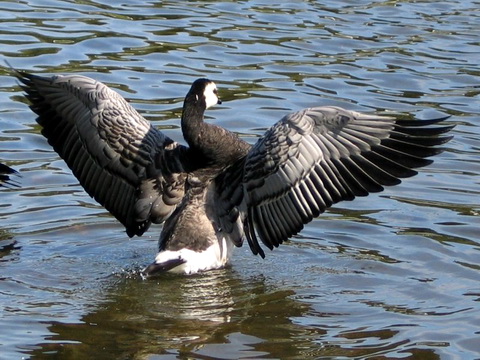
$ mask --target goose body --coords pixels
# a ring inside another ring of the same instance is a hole
[[[312,107],[287,115],[275,124],[252,146],[228,130],[205,122],[203,118],[206,109],[220,102],[215,84],[207,79],[196,79],[185,98],[181,122],[182,131],[188,147],[177,143],[155,128],[137,112],[117,93],[98,81],[79,75],[41,77],[22,72],[16,72],[42,128],[42,133],[60,156],[64,159],[87,192],[108,210],[124,225],[129,236],[142,235],[152,223],[164,223],[159,242],[159,251],[154,262],[145,269],[145,274],[150,275],[165,271],[192,273],[223,267],[228,263],[233,247],[242,245],[246,239],[253,253],[265,256],[261,243],[272,249],[298,232],[309,222],[335,203],[382,190],[384,186],[399,184],[400,179],[416,175],[415,169],[432,163],[426,158],[442,152],[440,146],[451,138],[444,135],[452,126],[435,125],[445,118],[420,121],[399,120],[389,117],[363,114],[334,107]]]

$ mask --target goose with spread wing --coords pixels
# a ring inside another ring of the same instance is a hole
[[[271,127],[253,146],[228,130],[204,121],[204,110],[220,102],[215,83],[207,79],[198,79],[192,85],[184,100],[181,127],[187,146],[172,140],[145,119],[119,94],[100,82],[80,75],[58,75],[46,78],[17,70],[16,75],[20,81],[45,136],[52,147],[63,158],[86,191],[124,225],[129,236],[142,235],[152,223],[164,223],[159,242],[159,251],[153,263],[145,268],[144,273],[148,275],[169,271],[189,274],[225,266],[228,262],[233,248],[247,241],[253,254],[265,255],[261,243],[271,250],[296,234],[309,222],[335,203],[382,191],[384,187],[400,183],[400,179],[416,175],[415,169],[432,163],[428,158],[441,152],[440,146],[451,138],[445,135],[453,126],[437,124],[446,118],[419,121],[364,114],[335,107],[312,107],[287,115]]]

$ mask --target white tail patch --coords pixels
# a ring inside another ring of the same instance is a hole
[[[183,263],[168,270],[170,272],[188,274],[194,274],[203,271],[222,268],[229,262],[233,247],[233,243],[223,237],[219,242],[216,242],[209,247],[205,251],[197,252],[186,248],[176,251],[162,251],[158,253],[153,264],[166,264],[172,261],[180,259],[183,260]]]

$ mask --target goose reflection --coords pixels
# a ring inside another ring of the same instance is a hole
[[[52,322],[48,329],[52,334],[45,343],[35,344],[35,349],[27,353],[31,358],[114,359],[197,359],[284,358],[357,357],[373,355],[383,351],[397,349],[426,357],[435,358],[434,349],[425,349],[397,336],[401,331],[397,325],[379,327],[375,321],[366,325],[364,315],[359,315],[364,326],[358,327],[356,313],[334,311],[335,306],[324,301],[318,294],[310,296],[307,289],[294,291],[290,288],[275,288],[269,285],[269,281],[261,276],[248,278],[234,272],[215,270],[187,278],[178,275],[164,274],[158,280],[157,287],[135,277],[114,277],[109,287],[102,289],[103,297],[95,309],[83,316],[80,323]]]
[[[198,354],[207,346],[228,343],[230,349],[240,357],[266,356],[268,352],[255,349],[255,343],[264,343],[270,336],[281,336],[282,340],[301,336],[305,329],[293,324],[291,319],[304,316],[309,310],[308,305],[293,299],[294,292],[289,289],[271,289],[263,277],[244,279],[231,270],[214,270],[187,278],[173,274],[165,274],[158,278],[158,285],[151,284],[157,280],[141,281],[137,278],[113,277],[111,286],[104,293],[103,301],[91,312],[82,317],[81,323],[73,324],[54,322],[48,328],[54,334],[48,343],[38,344],[39,348],[28,354],[34,357],[41,357],[48,353],[56,353],[59,357],[96,358],[106,359],[115,358],[135,359],[168,354],[183,356]],[[208,357],[214,354],[203,354]]]

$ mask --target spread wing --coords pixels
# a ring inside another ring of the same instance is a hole
[[[22,72],[14,72],[20,81],[33,110],[38,116],[37,121],[42,128],[42,133],[55,150],[65,161],[86,191],[118,219],[125,226],[129,236],[140,235],[147,230],[151,222],[161,223],[171,214],[184,195],[185,175],[181,159],[186,148],[176,143],[154,127],[129,105],[126,100],[117,93],[103,84],[87,77],[77,75],[46,77],[35,76]]]
[[[414,169],[432,163],[428,158],[442,151],[438,146],[448,141],[450,137],[440,135],[450,130],[453,126],[433,126],[446,118],[422,121],[397,120],[390,117],[368,115],[333,107],[317,107],[303,110],[286,116],[267,131],[265,135],[253,146],[246,158],[231,167],[217,179],[218,215],[222,228],[230,234],[236,244],[240,245],[245,234],[253,253],[264,257],[264,253],[257,240],[257,234],[266,246],[272,249],[300,231],[304,225],[323,212],[333,204],[383,190],[383,186],[399,184],[401,179],[417,174]]]

